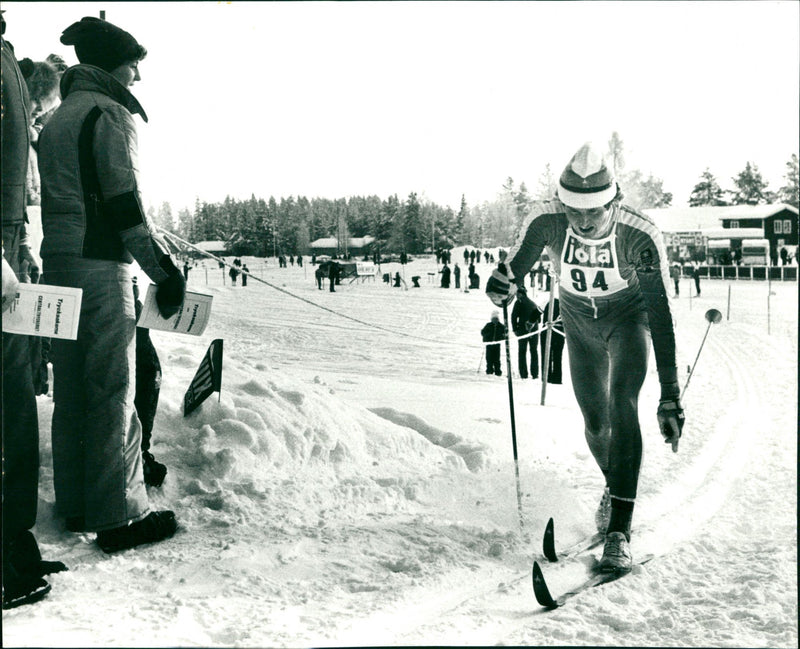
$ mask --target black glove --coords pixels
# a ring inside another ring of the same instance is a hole
[[[182,274],[178,269],[174,269],[167,278],[157,285],[156,296],[156,301],[160,314],[164,319],[168,319],[177,313],[180,309],[183,303],[186,289],[185,280]]]
[[[516,292],[516,286],[512,288],[510,278],[505,264],[501,262],[493,272],[487,282],[486,289],[487,296],[496,306],[501,307],[507,305],[514,299]]]
[[[677,453],[679,440],[681,436],[685,420],[685,416],[678,397],[661,399],[657,411],[657,417],[660,431],[664,439],[665,443],[671,444],[673,452]]]

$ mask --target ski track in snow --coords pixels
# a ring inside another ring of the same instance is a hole
[[[293,299],[251,279],[247,288],[223,286],[219,268],[193,269],[189,288],[214,295],[214,315],[202,338],[152,333],[165,370],[152,450],[170,469],[165,486],[149,492],[155,508],[175,508],[181,526],[173,540],[106,557],[88,535],[67,534],[53,511],[49,397],[39,397],[42,458],[39,519],[35,530],[45,558],[65,560],[71,571],[49,577],[54,589],[43,603],[3,613],[5,646],[300,646],[529,644],[534,645],[797,646],[796,428],[797,424],[797,286],[772,285],[770,336],[766,332],[766,285],[733,282],[731,319],[713,325],[684,400],[688,419],[678,455],[661,442],[653,415],[659,392],[653,357],[640,402],[645,453],[634,520],[633,552],[658,556],[621,581],[586,592],[555,612],[542,612],[532,595],[529,572],[548,516],[555,516],[558,548],[592,533],[593,513],[603,483],[583,440],[581,418],[570,389],[566,355],[564,385],[547,385],[547,405],[540,406],[541,381],[513,380],[526,536],[519,535],[505,378],[483,374],[479,331],[493,308],[481,289],[465,293],[424,284],[433,261],[417,260],[403,270],[423,277],[421,289],[399,290],[376,282],[344,284],[333,293],[316,290],[312,267],[280,269],[247,259],[254,275],[305,298],[385,329],[372,329]],[[702,298],[676,300],[679,368],[692,364],[706,328],[705,309],[724,309],[728,283],[705,281]],[[189,417],[182,418],[182,396],[211,338],[225,338],[223,389]],[[584,573],[581,561],[542,565],[554,595]],[[393,275],[400,265],[383,265]],[[387,329],[418,337],[393,336]]]

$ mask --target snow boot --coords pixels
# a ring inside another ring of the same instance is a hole
[[[147,451],[143,451],[143,475],[144,481],[147,486],[160,487],[163,483],[167,470],[166,466],[156,461],[153,455]]]
[[[620,532],[610,532],[606,537],[605,544],[602,557],[598,566],[599,572],[629,572],[632,568],[632,555],[630,551],[629,542],[624,533]]]
[[[97,532],[97,543],[104,552],[111,553],[132,548],[139,545],[159,541],[171,537],[177,529],[177,523],[174,512],[168,510],[152,512],[145,518],[140,521],[116,528]]]
[[[606,533],[611,517],[611,498],[609,488],[606,486],[601,500],[595,514],[595,521],[597,530],[602,534]]]
[[[30,576],[20,579],[9,579],[4,576],[2,609],[5,610],[14,608],[22,605],[34,603],[42,599],[50,592],[51,588],[50,583],[39,577]]]

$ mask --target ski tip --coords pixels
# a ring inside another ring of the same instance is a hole
[[[543,555],[551,562],[555,562],[559,560],[555,549],[554,530],[554,519],[551,517],[548,521],[543,538]]]
[[[532,581],[534,593],[538,603],[542,606],[548,609],[553,609],[558,608],[558,604],[551,595],[544,579],[544,576],[538,562],[534,561],[532,572]]]

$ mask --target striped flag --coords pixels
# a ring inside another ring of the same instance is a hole
[[[214,339],[210,345],[184,397],[184,416],[188,416],[193,411],[214,391],[221,392],[222,364],[223,339]]]

